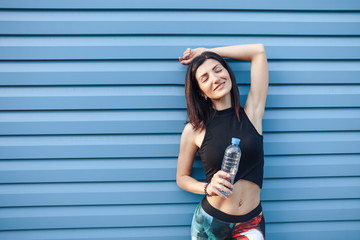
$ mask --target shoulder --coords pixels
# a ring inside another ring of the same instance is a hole
[[[197,145],[195,146],[200,147],[201,137],[202,139],[205,133],[205,129],[199,129],[195,130],[195,129],[191,123],[187,123],[184,128],[182,133],[181,140],[182,142],[191,143],[194,145]]]
[[[196,135],[196,131],[191,123],[187,123],[184,128],[182,132],[181,139],[182,142],[194,142]]]
[[[183,130],[182,135],[185,136],[190,136],[194,134],[195,134],[196,131],[195,130],[192,124],[190,122],[186,124]]]

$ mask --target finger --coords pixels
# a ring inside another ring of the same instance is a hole
[[[227,187],[228,188],[233,189],[233,185],[231,184],[232,183],[227,180],[223,178],[220,180],[220,184],[221,184]]]
[[[219,175],[224,178],[229,179],[231,178],[231,175],[228,173],[222,170],[221,170],[217,172],[219,173]]]
[[[220,174],[222,173],[219,173],[219,175],[214,177],[214,182],[217,184],[223,185],[231,189],[233,189],[233,185],[231,184],[230,179],[228,179],[224,177],[223,178]]]
[[[232,192],[230,189],[229,189],[225,187],[222,187],[221,190],[226,193],[228,194],[223,194],[222,192],[223,195],[228,196],[233,193]]]
[[[223,185],[219,184],[216,184],[215,187],[217,191],[218,189],[219,193],[221,193],[223,195],[227,196],[231,194],[232,194],[232,190],[231,190]]]
[[[192,61],[190,60],[183,60],[182,64],[187,65]]]
[[[227,173],[221,170],[218,171],[218,172],[214,174],[214,177],[217,179],[228,179],[230,178],[230,174]]]
[[[231,193],[232,192],[229,192],[225,189],[219,189],[222,190],[218,192],[222,195],[218,195],[225,199],[227,199]]]
[[[190,58],[191,54],[189,53],[185,53],[184,56],[185,60],[186,59]]]
[[[225,176],[220,176],[221,182],[223,184],[229,187],[231,186],[231,177],[226,177],[228,176],[223,177]]]
[[[188,65],[188,61],[181,58],[179,58],[180,63],[183,65]]]
[[[231,183],[224,179],[222,179],[217,183],[217,187],[221,189],[221,190],[225,189],[227,190],[228,188],[230,192],[231,190],[232,192],[233,186]]]
[[[221,193],[218,189],[214,189],[213,192],[214,194],[221,197],[225,199],[227,199],[228,196]]]

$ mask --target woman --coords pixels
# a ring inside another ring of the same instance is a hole
[[[181,138],[176,177],[178,186],[183,189],[193,193],[206,195],[203,200],[197,207],[193,217],[191,231],[192,239],[265,239],[265,224],[260,201],[260,190],[262,186],[264,157],[263,149],[262,120],[264,114],[268,85],[268,71],[266,54],[263,44],[250,44],[207,49],[203,48],[187,49],[179,60],[184,65],[189,65],[187,70],[185,87],[189,122],[185,126]],[[251,87],[243,109],[240,105],[240,96],[233,72],[222,57],[251,61]],[[233,136],[241,139],[240,147],[242,152],[239,168],[232,186],[229,174],[220,170],[223,156],[225,149],[231,142]],[[205,171],[207,182],[200,182],[190,176],[196,152],[199,152]],[[220,190],[226,193],[221,194]]]

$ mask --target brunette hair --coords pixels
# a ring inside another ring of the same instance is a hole
[[[194,58],[188,67],[186,74],[185,87],[185,92],[187,104],[187,113],[189,121],[187,121],[191,123],[195,130],[204,129],[207,123],[213,118],[216,113],[212,106],[211,99],[205,99],[199,86],[195,75],[198,68],[208,59],[213,59],[219,62],[229,73],[231,80],[232,84],[232,88],[230,92],[231,96],[231,102],[232,106],[235,110],[238,120],[240,119],[239,114],[241,110],[240,99],[240,94],[237,85],[234,73],[233,72],[225,60],[219,55],[213,52],[206,51]]]

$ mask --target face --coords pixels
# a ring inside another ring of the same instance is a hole
[[[207,59],[203,64],[199,66],[196,72],[195,76],[198,82],[200,88],[202,91],[204,97],[205,95],[212,100],[219,100],[229,94],[232,88],[232,84],[230,76],[228,72],[217,60],[213,59]]]

